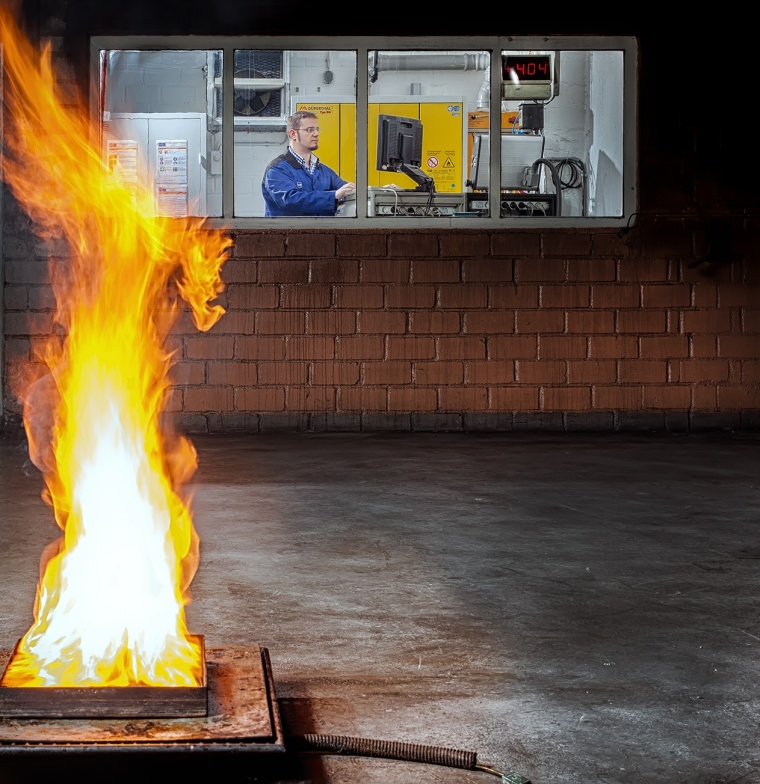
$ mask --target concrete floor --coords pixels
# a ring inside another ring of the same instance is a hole
[[[760,434],[355,434],[196,436],[201,464],[195,478],[195,522],[201,538],[201,560],[188,613],[191,631],[204,635],[208,646],[265,646],[271,656],[277,700],[285,725],[287,754],[109,756],[0,753],[0,782],[25,782],[71,774],[85,781],[127,779],[150,782],[181,773],[185,780],[392,784],[502,781],[487,771],[361,756],[302,755],[296,741],[308,733],[400,741],[476,752],[478,763],[505,773],[516,772],[535,784],[760,782]],[[41,480],[19,438],[0,439],[0,649],[10,650],[30,625],[39,553],[57,532],[40,497]]]

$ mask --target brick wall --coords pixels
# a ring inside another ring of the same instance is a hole
[[[196,331],[187,313],[178,322],[170,339],[177,352],[172,412],[188,432],[292,430],[580,430],[757,428],[760,419],[760,271],[744,259],[693,265],[700,253],[700,229],[645,220],[629,231],[380,232],[236,231],[234,249],[223,270],[225,315],[207,334]],[[43,250],[6,243],[4,302],[6,377],[10,382],[29,360],[34,343],[52,332],[53,303]],[[6,420],[18,419],[19,403],[5,385]]]

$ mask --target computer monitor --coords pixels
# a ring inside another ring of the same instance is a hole
[[[423,125],[419,119],[385,114],[379,114],[378,119],[377,156],[376,168],[380,171],[392,171],[404,173],[417,183],[416,191],[435,192],[435,184],[433,179],[419,168],[421,164],[423,139]]]

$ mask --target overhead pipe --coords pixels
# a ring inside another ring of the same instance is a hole
[[[486,53],[453,53],[415,54],[370,52],[371,71],[375,73],[382,71],[421,70],[438,70],[481,71],[486,70],[490,64],[490,56]]]

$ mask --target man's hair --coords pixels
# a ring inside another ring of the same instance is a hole
[[[301,121],[307,118],[312,118],[317,119],[317,115],[309,111],[298,111],[288,117],[287,126],[288,131],[291,130],[299,130]]]

